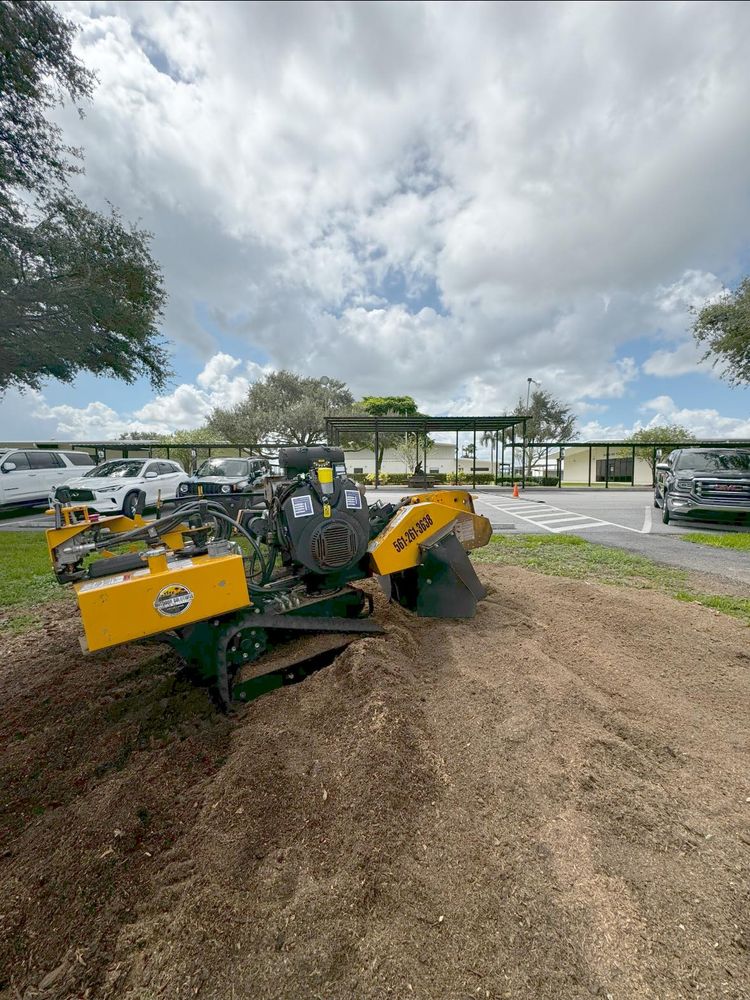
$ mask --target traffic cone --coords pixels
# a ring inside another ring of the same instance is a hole
[[[513,498],[519,498],[520,494],[519,493],[518,483],[514,483],[513,492],[512,494]]]

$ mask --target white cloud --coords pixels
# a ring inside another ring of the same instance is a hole
[[[683,343],[673,350],[658,350],[648,357],[643,365],[643,372],[649,375],[664,377],[671,377],[693,373],[699,370],[704,352],[691,340]]]
[[[744,196],[750,148],[750,68],[742,41],[750,25],[750,8],[735,4],[644,5],[635,20],[624,5],[520,6],[314,4],[286,5],[74,3],[65,7],[81,26],[80,52],[102,81],[85,121],[64,117],[73,139],[87,148],[86,196],[100,202],[106,195],[153,229],[171,292],[166,332],[205,359],[217,351],[212,330],[229,330],[274,365],[347,378],[356,390],[422,391],[440,409],[473,393],[471,378],[479,372],[488,385],[523,383],[527,374],[540,372],[576,398],[610,397],[622,383],[616,361],[628,339],[685,334],[687,306],[715,290],[709,271],[732,270],[750,222],[750,208]],[[426,292],[445,314],[425,315],[412,297]],[[196,316],[195,303],[204,303],[214,320],[211,330]],[[655,370],[668,364],[661,347],[649,364]],[[385,349],[397,328],[399,351]]]
[[[94,206],[109,199],[152,231],[170,295],[163,329],[189,364],[206,366],[197,378],[121,417],[85,406],[43,411],[63,427],[114,427],[118,421],[186,427],[198,425],[213,405],[235,403],[262,369],[234,357],[243,353],[267,365],[345,379],[355,392],[410,392],[431,412],[500,412],[514,405],[532,375],[579,410],[630,398],[641,374],[666,377],[698,370],[688,312],[737,276],[750,230],[747,171],[750,154],[750,61],[746,58],[750,5],[730,3],[642,4],[637,11],[625,4],[264,4],[105,2],[60,3],[81,28],[77,48],[100,81],[84,120],[69,110],[59,115],[71,143],[85,147],[87,172],[75,182]]]
[[[683,426],[693,433],[698,439],[733,439],[750,440],[750,419],[730,417],[722,414],[714,408],[693,408],[678,405],[670,395],[660,395],[642,404],[640,410],[650,416],[645,420],[637,420],[631,425],[620,423],[607,425],[595,420],[587,422],[579,427],[578,436],[580,440],[623,440],[639,429],[670,424]]]
[[[32,416],[41,420],[55,421],[55,434],[75,440],[116,438],[134,431],[151,431],[163,433],[181,429],[191,429],[203,425],[214,408],[235,405],[245,396],[251,384],[265,373],[265,369],[253,363],[246,363],[225,353],[219,353],[208,360],[196,379],[197,384],[182,383],[171,393],[157,397],[133,413],[119,413],[104,403],[97,401],[82,407],[75,407],[67,404],[50,406],[40,393],[31,394]]]
[[[246,363],[225,353],[218,353],[209,359],[196,378],[198,385],[182,384],[169,394],[158,396],[134,413],[134,418],[154,428],[166,428],[170,430],[195,428],[205,423],[211,412],[217,407],[231,407],[240,402],[246,395],[250,385],[265,373],[266,369],[251,362]]]
[[[38,396],[32,415],[41,420],[55,421],[55,436],[69,437],[72,441],[81,441],[93,438],[112,439],[134,430],[146,430],[146,427],[123,416],[102,402],[94,401],[80,408],[65,404],[49,406],[42,396]]]
[[[746,419],[723,416],[714,408],[698,408],[680,407],[669,395],[661,395],[643,404],[642,409],[654,414],[646,426],[657,426],[665,424],[678,424],[687,428],[698,438],[730,438],[750,439],[750,419]]]

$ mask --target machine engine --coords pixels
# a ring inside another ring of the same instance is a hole
[[[280,449],[279,461],[285,475],[285,482],[273,486],[273,498],[268,508],[277,519],[276,530],[287,563],[300,566],[310,573],[326,577],[334,575],[338,578],[356,568],[366,553],[369,540],[369,516],[367,504],[356,483],[347,477],[342,449],[319,446]]]

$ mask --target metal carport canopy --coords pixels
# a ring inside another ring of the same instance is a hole
[[[459,431],[495,431],[522,425],[527,421],[525,416],[447,417],[415,416],[347,416],[326,418],[326,430],[335,434],[342,431],[355,432],[375,432],[375,429],[400,432]]]
[[[370,433],[375,437],[375,486],[379,486],[378,445],[380,433],[411,433],[427,435],[431,431],[446,432],[451,431],[456,433],[456,478],[458,478],[458,433],[463,432],[473,432],[474,438],[473,463],[473,486],[476,486],[476,436],[478,431],[512,431],[513,449],[515,454],[515,428],[520,425],[525,440],[527,416],[493,416],[435,417],[418,415],[414,416],[395,415],[391,416],[354,416],[326,417],[326,438],[330,444],[340,444],[342,435],[351,434],[357,436]],[[522,479],[525,486],[525,461],[522,467]],[[417,446],[417,459],[420,454]],[[427,449],[425,445],[425,459]]]

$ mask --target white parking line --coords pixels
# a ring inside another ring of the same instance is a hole
[[[502,500],[498,503],[482,498],[480,502],[504,514],[508,514],[530,525],[542,528],[550,533],[557,533],[609,526],[636,533],[645,533],[650,530],[650,518],[644,524],[644,529],[639,529],[595,517],[574,512],[550,505],[545,502],[514,501]]]
[[[650,533],[652,529],[652,506],[645,506],[644,524],[641,533]]]
[[[553,513],[551,512],[540,513],[542,514],[537,513],[533,515],[527,515],[528,520],[550,522],[554,520],[583,520],[590,519],[585,515],[568,512]]]

